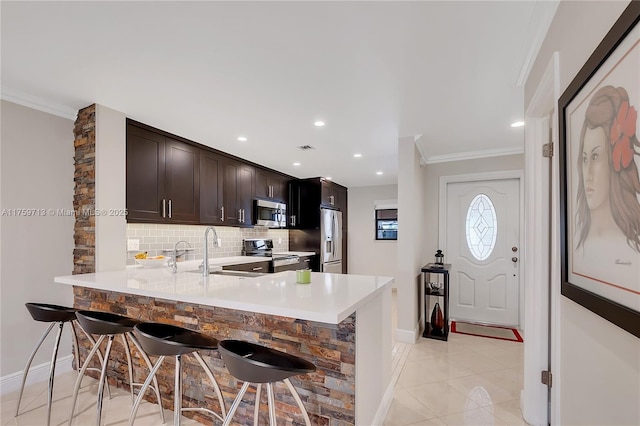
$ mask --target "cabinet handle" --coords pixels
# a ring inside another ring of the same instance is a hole
[[[225,218],[224,211],[224,206],[222,206],[221,209],[221,222],[224,222]]]
[[[162,201],[162,217],[165,218],[166,218],[166,199],[163,198]]]
[[[252,271],[256,271],[261,270],[264,268],[262,267],[254,267],[253,266]]]
[[[334,205],[334,201],[335,197],[332,195],[328,198],[330,198],[330,205]]]
[[[310,259],[304,259],[303,261],[307,263],[311,262],[310,261]]]
[[[296,217],[295,215],[291,215],[290,217],[291,219],[290,226],[296,226]]]
[[[172,218],[172,201],[170,198],[168,201],[168,217],[171,218]]]
[[[242,223],[245,223],[245,210],[243,209],[241,209],[242,215]]]

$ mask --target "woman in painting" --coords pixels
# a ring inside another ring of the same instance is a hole
[[[639,155],[640,144],[636,135],[637,112],[634,107],[629,105],[629,98],[626,90],[621,87],[605,86],[595,92],[587,108],[580,136],[580,143],[577,168],[578,180],[576,215],[576,251],[582,253],[586,260],[609,258],[617,265],[630,265],[637,262],[637,256],[640,251],[640,204],[637,197],[640,192],[640,181],[634,156]]]

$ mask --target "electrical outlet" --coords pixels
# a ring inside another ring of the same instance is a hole
[[[223,239],[219,238],[217,240],[217,246],[220,247],[222,246],[222,240]]]
[[[134,251],[139,250],[139,239],[127,239],[127,250],[130,251]]]
[[[282,244],[282,239],[280,236],[278,239],[278,244]]]

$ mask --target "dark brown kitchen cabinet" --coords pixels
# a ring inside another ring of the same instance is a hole
[[[346,188],[325,179],[321,179],[321,205],[324,207],[334,208],[335,209],[342,210],[343,205],[346,205]]]
[[[199,223],[199,149],[155,132],[146,127],[127,123],[126,164],[126,198],[128,213],[127,220],[131,222],[180,223]]]
[[[221,268],[224,270],[241,271],[247,272],[266,273],[270,272],[270,261],[257,261],[255,262],[245,263],[229,265],[225,265]]]
[[[200,224],[221,224],[224,222],[223,217],[223,178],[222,174],[224,157],[211,151],[201,150],[200,153]]]
[[[255,182],[256,180],[255,193],[255,197],[270,199],[281,202],[286,202],[287,198],[287,187],[288,177],[263,169],[257,168]]]
[[[253,223],[253,202],[255,191],[255,170],[252,166],[230,158],[225,158],[222,163],[223,170],[222,173],[222,189],[223,223],[228,225],[237,226],[251,226]]]

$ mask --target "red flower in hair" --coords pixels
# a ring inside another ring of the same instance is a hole
[[[636,126],[637,113],[634,107],[629,107],[628,101],[624,101],[620,106],[617,116],[612,125],[610,133],[610,142],[613,147],[612,154],[613,165],[616,172],[628,167],[633,160],[634,152],[630,139],[635,134]]]

